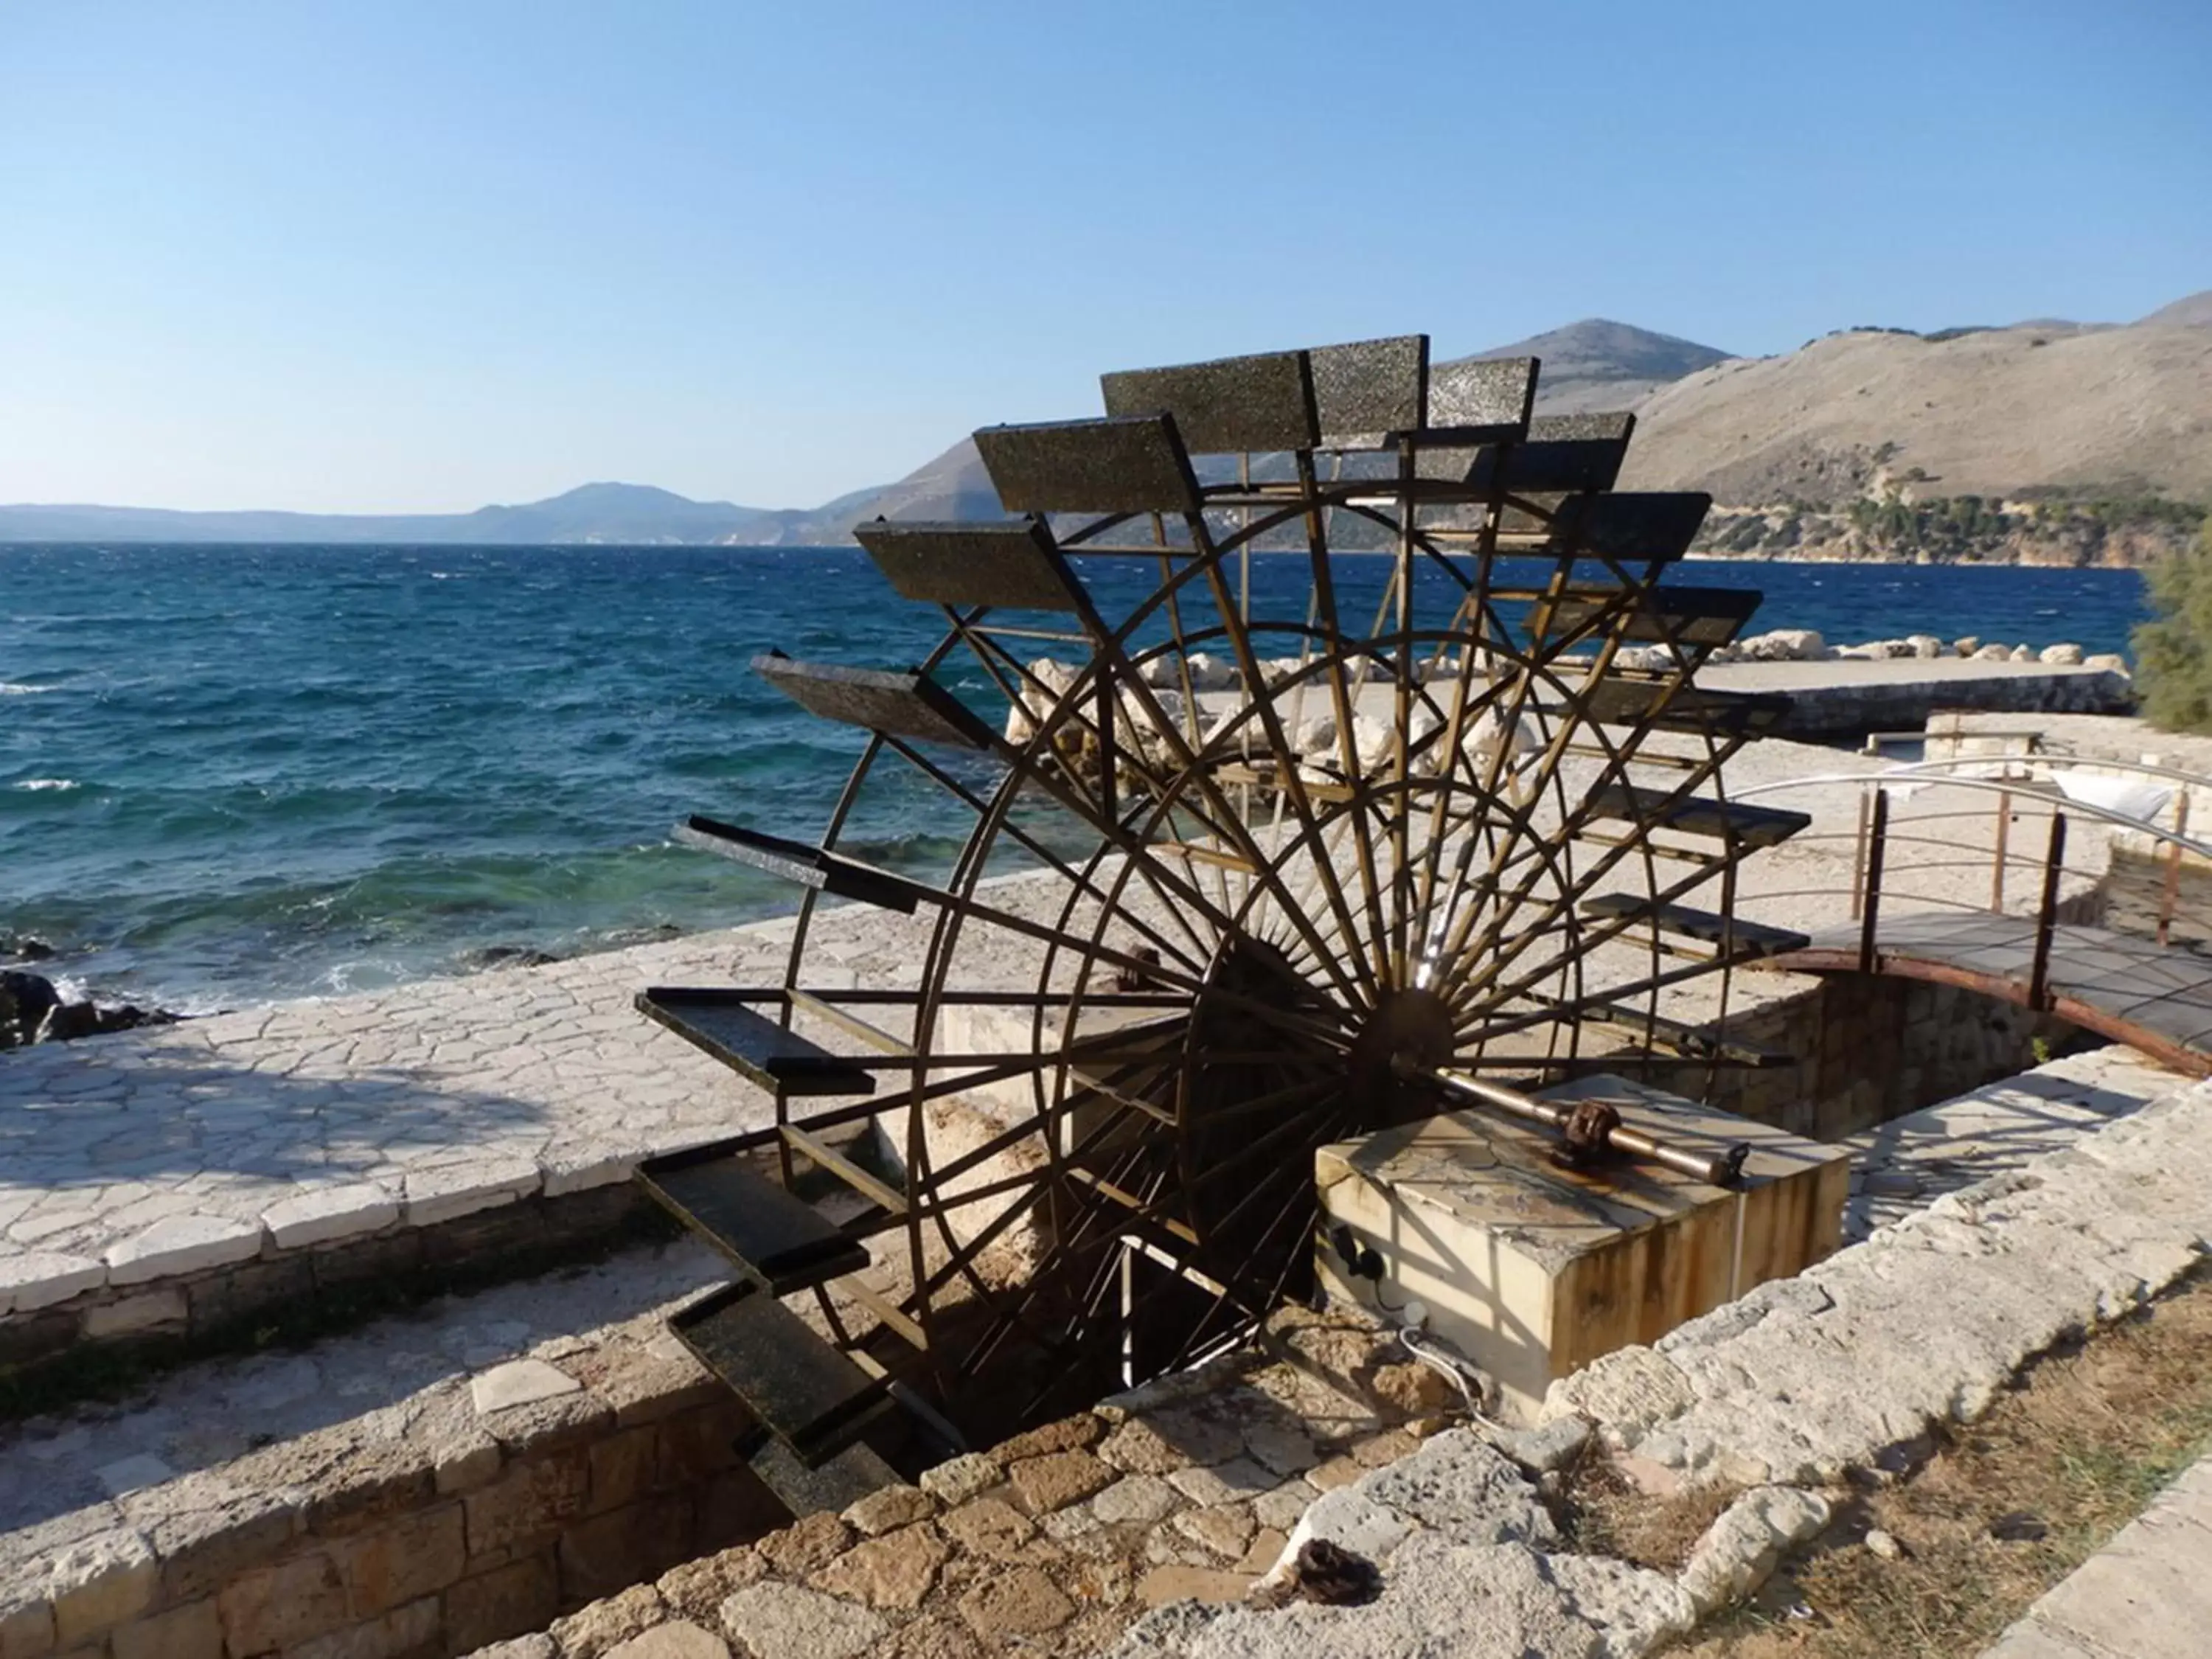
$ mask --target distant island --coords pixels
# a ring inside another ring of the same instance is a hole
[[[1883,325],[1842,329],[1775,358],[1746,359],[1680,337],[1595,318],[1472,356],[1540,357],[1540,412],[1633,409],[1639,425],[1623,489],[1706,489],[1717,501],[1698,550],[1736,557],[2132,565],[2185,543],[2212,505],[2212,289],[2122,326],[2054,320],[1916,331]],[[905,477],[803,509],[696,501],[648,485],[596,482],[544,501],[449,514],[329,515],[262,511],[192,512],[84,505],[0,505],[0,542],[129,542],[563,545],[851,545],[853,525],[872,518],[969,520],[1002,516],[972,441],[963,438]]]
[[[310,514],[269,511],[198,512],[88,505],[0,506],[0,541],[523,545],[593,544],[749,545],[789,540],[792,527],[819,518],[842,520],[839,540],[860,517],[859,507],[879,491],[861,491],[810,512],[775,510],[694,500],[659,488],[621,483],[593,483],[538,502],[485,507],[466,514],[393,515]]]

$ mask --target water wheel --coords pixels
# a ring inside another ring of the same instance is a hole
[[[857,537],[903,600],[942,612],[943,638],[918,666],[863,667],[763,657],[754,666],[811,713],[854,728],[858,763],[818,840],[694,818],[683,838],[800,882],[805,891],[782,985],[644,993],[641,1006],[774,1092],[775,1127],[647,1167],[653,1191],[729,1252],[743,1278],[680,1329],[755,1405],[787,1466],[827,1465],[902,1400],[950,1439],[986,1440],[1231,1342],[1310,1278],[1316,1147],[1438,1106],[1438,1073],[1525,1085],[1594,1069],[1656,1072],[1672,1088],[1759,1057],[1708,1035],[1734,963],[1802,941],[1734,916],[1737,866],[1806,820],[1723,799],[1720,764],[1778,713],[1775,700],[1702,691],[1692,677],[1750,618],[1758,594],[1662,581],[1701,523],[1705,495],[1615,492],[1632,416],[1533,416],[1534,359],[1431,364],[1424,336],[1105,376],[1104,418],[982,429],[974,440],[1008,518],[986,522],[862,525]],[[941,878],[890,871],[851,856],[850,830],[870,793],[922,781],[970,827]],[[828,900],[879,908],[915,931],[911,983],[863,988],[822,948]],[[811,1340],[803,1387],[761,1353]],[[774,1298],[807,1288],[823,1316],[810,1327]],[[811,1180],[844,1203],[804,1203]]]

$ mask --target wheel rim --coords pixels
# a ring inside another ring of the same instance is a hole
[[[980,1372],[1025,1354],[1042,1381],[1015,1415],[1037,1415],[1095,1386],[1102,1363],[1130,1377],[1186,1364],[1304,1287],[1316,1146],[1437,1107],[1418,1072],[1447,1065],[1542,1081],[1598,1060],[1684,1086],[1694,1069],[1658,1047],[1661,998],[1696,979],[1715,983],[1723,1014],[1735,940],[1679,962],[1658,918],[1692,895],[1732,917],[1737,866],[1760,843],[1732,831],[1691,859],[1676,820],[1684,800],[1720,801],[1719,766],[1758,726],[1756,713],[1693,688],[1696,668],[1751,612],[1674,625],[1659,577],[1686,547],[1705,499],[1607,496],[1631,423],[1607,416],[1554,436],[1528,420],[1534,362],[1517,364],[1519,414],[1469,434],[1423,419],[1390,436],[1213,460],[1185,510],[1062,512],[1031,528],[1070,581],[1074,627],[1040,628],[1032,611],[943,601],[947,629],[921,671],[964,662],[996,688],[994,778],[884,729],[868,736],[821,844],[836,852],[860,799],[891,769],[920,774],[974,818],[945,881],[902,1030],[915,1053],[879,1108],[906,1200],[901,1237],[907,1370],[956,1404]],[[813,952],[816,892],[804,899],[787,969],[785,1016],[836,1001],[836,979]],[[1528,490],[1512,472],[1546,442],[1602,451],[1577,489]],[[1645,503],[1640,541],[1593,532],[1603,501]],[[1158,397],[1167,437],[1212,418],[1168,386]],[[1280,354],[1313,404],[1321,353]],[[872,1340],[824,1291],[841,1340]],[[804,1127],[810,1103],[778,1097],[779,1123]]]

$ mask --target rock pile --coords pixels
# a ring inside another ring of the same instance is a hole
[[[43,975],[21,969],[0,969],[0,1050],[44,1042],[61,1041],[176,1022],[180,1017],[166,1010],[142,1008],[131,1004],[100,1005],[88,998],[66,999],[52,981]]]
[[[1248,714],[1249,704],[1233,700],[1192,709],[1192,697],[1239,690],[1243,678],[1234,665],[1199,652],[1186,658],[1165,654],[1144,663],[1140,677],[1152,692],[1146,702],[1126,695],[1116,701],[1115,738],[1119,750],[1160,769],[1178,770],[1182,750],[1205,746],[1240,720],[1251,746],[1264,747],[1264,726]],[[1386,718],[1355,711],[1346,732],[1330,706],[1334,676],[1309,679],[1304,702],[1279,696],[1281,715],[1303,778],[1312,783],[1341,782],[1349,775],[1370,775],[1391,763],[1396,736]],[[1029,686],[1008,708],[1004,737],[1016,745],[1031,741],[1051,708],[1073,689],[1082,671],[1075,665],[1044,657],[1028,664]],[[1508,720],[1483,708],[1468,722],[1461,741],[1465,752],[1485,768],[1504,757],[1504,777],[1540,746],[1535,732],[1525,720]],[[1061,724],[1054,740],[1054,750],[1078,774],[1091,775],[1099,765],[1096,709],[1087,705]],[[1413,709],[1408,738],[1415,772],[1433,771],[1442,748],[1437,738],[1445,721],[1425,702]],[[1279,693],[1301,666],[1297,659],[1272,659],[1259,665],[1267,687]],[[1372,662],[1355,667],[1346,676],[1352,685],[1388,683],[1389,665]],[[1637,665],[1658,666],[1671,661],[1667,647],[1655,647],[1638,659]],[[1440,679],[1434,665],[1422,664],[1419,678],[1426,684]]]
[[[1948,642],[1935,635],[1923,633],[1840,646],[1828,644],[1819,632],[1805,629],[1780,629],[1750,636],[1716,649],[1707,660],[1715,663],[1958,659],[1993,662],[2004,661],[2084,668],[2130,675],[2125,658],[2117,653],[2087,654],[2078,643],[2061,642],[2038,648],[2024,643],[2014,645],[1984,641],[1978,636],[1964,636]],[[1615,659],[1624,668],[1660,667],[1666,663],[1644,661],[1653,652],[1665,653],[1665,647],[1622,651]]]

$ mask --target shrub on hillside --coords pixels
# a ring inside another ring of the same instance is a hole
[[[2133,637],[2144,714],[2156,725],[2174,732],[2212,732],[2212,520],[2207,520],[2193,544],[2153,565],[2147,574],[2154,617],[2136,629]]]

